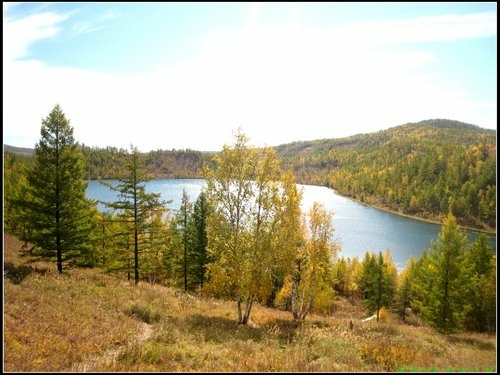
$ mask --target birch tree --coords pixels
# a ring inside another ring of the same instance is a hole
[[[255,300],[264,301],[273,293],[273,276],[277,275],[280,269],[287,268],[287,262],[292,258],[282,255],[291,251],[292,235],[285,236],[283,232],[285,227],[292,233],[299,228],[291,228],[293,206],[301,202],[291,202],[294,192],[290,190],[290,184],[281,182],[280,169],[273,149],[257,149],[248,145],[248,139],[243,133],[238,133],[233,147],[225,146],[220,154],[214,158],[215,168],[206,171],[207,189],[207,196],[213,211],[207,222],[208,245],[207,251],[214,262],[207,266],[210,280],[209,289],[218,295],[237,299],[238,324],[247,324]]]
[[[332,303],[334,297],[333,286],[333,261],[340,249],[339,245],[333,241],[334,228],[332,222],[333,213],[327,211],[322,204],[315,201],[308,214],[308,232],[306,241],[297,254],[296,261],[296,267],[292,277],[291,300],[292,312],[294,319],[305,319],[311,310],[314,302],[317,305],[323,304],[327,305]]]

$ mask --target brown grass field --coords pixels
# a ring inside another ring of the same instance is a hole
[[[441,335],[415,318],[410,325],[389,314],[384,322],[361,323],[365,313],[360,303],[338,298],[330,317],[310,315],[302,322],[293,321],[291,313],[255,305],[248,326],[237,326],[236,321],[236,303],[194,294],[188,294],[176,289],[142,283],[137,286],[123,278],[105,274],[100,269],[72,269],[58,276],[55,265],[43,262],[27,264],[27,260],[16,255],[23,243],[4,233],[4,372],[54,372],[58,371],[81,372],[87,371],[122,372],[413,372],[450,372],[497,372],[496,335],[473,333]],[[352,318],[354,326],[351,330],[348,323]]]

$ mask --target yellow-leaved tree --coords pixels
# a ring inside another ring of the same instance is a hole
[[[333,261],[341,247],[333,240],[334,228],[332,222],[333,213],[327,211],[323,205],[315,201],[308,214],[307,231],[307,235],[305,243],[297,253],[295,261],[295,269],[291,279],[292,284],[291,289],[291,300],[292,312],[294,319],[304,319],[311,310],[314,304],[315,310],[319,311],[327,309],[331,304],[334,298]]]
[[[275,291],[292,267],[293,253],[300,243],[300,195],[294,182],[293,176],[289,174],[281,175],[278,160],[273,149],[269,148],[259,149],[249,146],[247,137],[239,131],[234,146],[224,146],[223,150],[214,158],[214,167],[206,170],[207,196],[214,211],[207,223],[208,246],[207,250],[213,262],[207,266],[209,280],[207,290],[221,297],[235,298],[237,302],[239,324],[247,324],[254,301],[266,301]]]

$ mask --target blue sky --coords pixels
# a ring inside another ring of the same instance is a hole
[[[3,124],[4,143],[22,147],[33,147],[39,139],[41,120],[59,103],[74,127],[76,140],[90,146],[111,146],[127,148],[132,144],[143,151],[188,148],[200,150],[217,150],[232,142],[234,132],[240,127],[256,146],[270,146],[301,140],[342,137],[386,129],[392,126],[434,118],[449,118],[496,130],[497,112],[497,3],[141,3],[3,3],[3,79]]]

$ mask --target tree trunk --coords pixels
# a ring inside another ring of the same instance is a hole
[[[134,276],[135,284],[137,285],[139,282],[139,265],[138,252],[139,254],[138,247],[138,238],[137,227],[135,228],[134,239]]]
[[[403,322],[407,321],[405,320],[406,316],[406,312],[407,302],[405,301],[403,303],[403,307],[402,318]]]
[[[59,200],[60,196],[59,185],[59,179],[57,176],[56,197],[57,195],[56,202],[56,210],[55,214],[56,224],[56,246],[57,264],[57,268],[60,275],[63,271],[62,257],[61,238],[61,228],[60,207]]]
[[[60,173],[59,166],[60,168],[59,145],[59,128],[57,128],[56,133],[56,161],[57,165],[56,174],[56,184],[55,188],[56,200],[56,210],[55,214],[56,224],[56,241],[57,263],[57,268],[60,275],[63,271],[62,257],[61,238],[61,210],[60,201],[61,197],[60,184]]]
[[[184,290],[186,293],[188,288],[187,277],[187,247],[186,240],[184,237]],[[184,235],[185,236],[186,236],[185,232]]]
[[[139,260],[138,237],[138,199],[137,195],[136,188],[134,188],[134,198],[133,196],[134,202],[134,277],[136,286],[139,282]]]
[[[379,322],[379,315],[381,306],[382,290],[382,276],[383,278],[382,269],[382,265],[379,261],[378,267],[379,267],[378,281],[377,300],[377,316],[376,321]]]
[[[241,297],[238,298],[238,324],[247,325],[251,311],[251,310],[255,297],[253,294],[252,296],[247,298],[246,302],[245,311],[244,315],[242,317],[241,301]]]
[[[241,297],[238,297],[237,303],[238,311],[238,324],[242,324],[243,318],[242,320],[241,303]]]
[[[299,312],[297,308],[298,296],[298,289],[299,275],[294,275],[292,281],[292,282],[291,304],[293,317],[295,319],[299,319]]]
[[[313,273],[311,279],[310,289],[309,292],[307,304],[305,308],[302,312],[302,315],[301,319],[304,320],[310,310],[312,304],[314,288],[315,286],[315,273]]]

